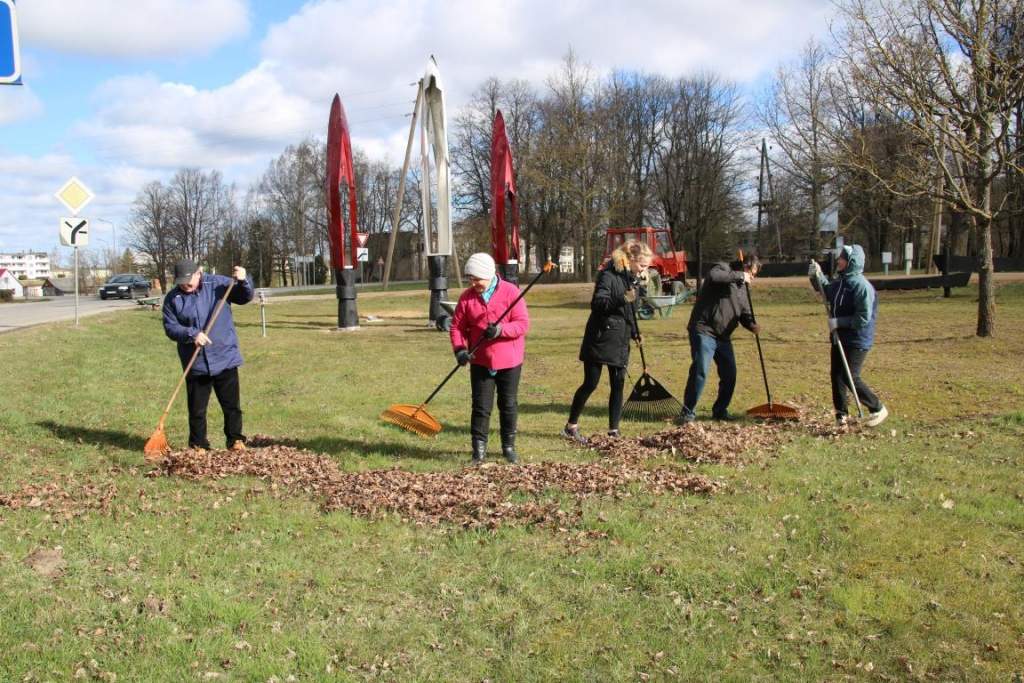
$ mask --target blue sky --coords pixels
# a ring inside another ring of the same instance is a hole
[[[401,159],[415,81],[430,54],[436,54],[449,92],[449,116],[487,76],[527,78],[541,88],[570,45],[598,76],[613,68],[629,68],[675,76],[710,68],[754,92],[781,60],[791,59],[810,37],[825,35],[830,12],[828,0],[720,0],[647,0],[636,2],[505,0],[501,2],[401,0],[21,0],[17,4],[20,25],[23,86],[0,86],[0,250],[51,250],[57,245],[57,221],[65,210],[52,195],[69,176],[76,175],[98,195],[82,216],[105,219],[121,226],[120,244],[133,198],[144,182],[166,179],[183,165],[218,169],[243,191],[287,145],[324,132],[331,96],[340,91],[353,128],[354,144],[376,158]],[[109,224],[94,221],[92,234],[100,240],[113,238]]]

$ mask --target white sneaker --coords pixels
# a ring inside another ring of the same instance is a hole
[[[888,409],[883,405],[879,411],[869,413],[864,423],[868,427],[874,427],[879,425],[886,420],[888,416]]]
[[[847,415],[837,415],[835,418],[835,423],[837,427],[841,427],[845,426],[849,424],[849,419]]]

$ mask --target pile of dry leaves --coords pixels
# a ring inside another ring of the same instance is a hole
[[[103,514],[109,514],[112,502],[117,493],[117,485],[110,481],[96,483],[90,480],[45,470],[39,474],[49,479],[40,483],[27,483],[10,492],[0,494],[0,506],[12,509],[29,508],[40,509],[50,514],[56,519],[71,519],[82,515],[90,511],[98,511]]]
[[[590,437],[579,444],[584,447],[596,450],[605,456],[618,461],[634,463],[654,457],[670,456],[695,463],[739,464],[746,454],[770,450],[799,435],[809,435],[819,438],[833,439],[863,431],[855,424],[837,426],[829,413],[809,414],[805,411],[799,421],[768,421],[729,423],[694,422],[684,426],[668,428],[653,434],[631,438],[614,438],[599,434]]]
[[[590,496],[627,496],[632,485],[656,494],[713,493],[720,485],[704,476],[685,474],[671,467],[643,468],[639,464],[605,459],[591,463],[540,462],[514,466],[495,465],[444,472],[413,472],[397,469],[342,472],[331,458],[276,442],[266,437],[256,437],[246,451],[183,451],[170,454],[149,476],[175,476],[191,479],[221,478],[240,475],[257,477],[269,482],[272,489],[309,495],[321,500],[325,510],[346,510],[361,516],[378,517],[391,512],[408,521],[420,524],[448,523],[471,528],[479,527],[492,528],[504,523],[568,525],[580,516],[579,502]],[[572,510],[563,510],[563,502],[552,497],[567,495],[577,504]]]

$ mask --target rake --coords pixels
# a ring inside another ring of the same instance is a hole
[[[153,463],[157,462],[167,453],[171,450],[164,431],[164,425],[173,404],[188,374],[195,362],[201,347],[196,345],[191,357],[183,372],[173,393],[160,419],[156,429],[144,445],[144,454],[146,462]],[[217,305],[203,332],[208,335],[221,312],[236,282],[233,278],[227,289]]]
[[[426,411],[426,406],[440,391],[462,366],[457,363],[441,382],[420,405],[406,404],[394,404],[388,407],[380,416],[381,420],[395,425],[401,428],[427,438],[435,437],[442,429],[442,425]],[[500,323],[545,273],[550,272],[555,265],[549,260],[526,287],[493,323]],[[469,355],[472,356],[485,339],[481,337],[469,350]]]
[[[640,353],[642,366],[642,374],[635,384],[632,391],[623,405],[623,416],[629,419],[637,421],[658,421],[678,415],[682,408],[681,402],[676,398],[659,382],[649,374],[647,366],[640,332],[635,311],[630,303],[634,327],[637,333],[637,345]]]
[[[856,404],[858,413],[858,418],[864,418],[862,407],[844,349],[838,335],[838,331],[830,330],[830,339],[832,343],[838,350],[842,363],[849,388],[853,395],[854,400]],[[826,294],[823,287],[820,291],[827,315],[830,319],[833,315],[833,311],[830,305]],[[818,291],[817,280],[812,277],[811,282],[816,291]]]
[[[768,381],[759,333],[755,332],[755,338],[759,356],[761,369],[768,402],[751,408],[747,411],[748,415],[759,418],[785,420],[797,420],[800,416],[798,409],[790,405],[773,403]],[[752,319],[754,314],[749,283],[745,283],[745,288]]]

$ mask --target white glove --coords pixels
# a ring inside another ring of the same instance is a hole
[[[820,266],[817,262],[812,259],[809,264],[808,271],[808,276],[818,278],[822,277],[822,271]]]
[[[828,325],[830,333],[835,332],[838,328],[838,322],[836,318],[831,318],[831,316],[828,320]]]
[[[211,344],[212,340],[202,331],[195,336],[194,341],[195,344],[201,347],[204,347]]]
[[[743,280],[746,285],[753,283],[754,276],[748,271],[743,271]]]
[[[240,282],[246,280],[246,271],[244,267],[240,266],[235,266],[233,270],[233,274],[234,278]]]

